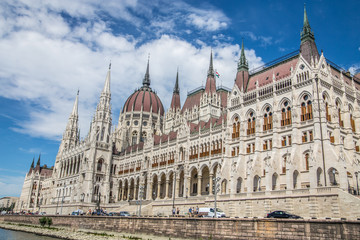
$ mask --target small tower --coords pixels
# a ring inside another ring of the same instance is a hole
[[[242,92],[246,92],[249,80],[249,74],[248,69],[249,71],[248,63],[246,59],[244,48],[244,41],[242,40],[241,54],[240,57],[238,64],[237,71],[236,80],[235,78],[235,83]]]
[[[111,67],[111,63],[110,63],[102,92],[101,93],[99,101],[96,110],[91,126],[92,126],[91,131],[90,137],[91,141],[104,142],[109,143],[110,139],[110,133],[112,124],[111,107],[110,103],[111,99],[110,85]]]
[[[301,54],[308,63],[311,64],[311,63],[312,58],[316,63],[319,59],[319,55],[315,41],[314,33],[312,32],[308,19],[306,10],[306,6],[304,4],[304,19],[303,28],[301,34],[301,41],[300,50]]]
[[[61,144],[59,149],[59,153],[60,152],[74,146],[78,143],[79,136],[77,135],[79,134],[78,127],[78,106],[79,92],[78,90],[77,94],[73,107],[72,111],[69,118],[66,128],[63,135]]]
[[[166,119],[164,127],[164,131],[165,133],[169,133],[171,131],[175,131],[179,124],[176,124],[176,120],[180,114],[181,108],[180,96],[179,79],[179,72],[177,71],[176,79],[174,88],[173,93],[171,104],[169,109],[166,115]]]

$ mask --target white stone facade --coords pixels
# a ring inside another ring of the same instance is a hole
[[[206,87],[197,89],[189,94],[182,109],[172,104],[167,113],[161,115],[161,109],[154,111],[154,104],[146,111],[146,100],[142,100],[140,107],[135,99],[132,108],[120,114],[118,127],[112,132],[112,116],[110,104],[110,67],[88,135],[83,141],[79,141],[78,127],[77,98],[62,140],[51,177],[40,179],[46,187],[41,193],[41,207],[50,213],[68,213],[79,208],[85,210],[100,204],[103,209],[137,209],[132,204],[141,198],[146,206],[146,213],[153,215],[159,213],[169,214],[173,201],[184,211],[191,205],[212,205],[214,200],[214,177],[219,181],[218,204],[227,211],[229,216],[263,216],[271,210],[284,209],[306,217],[340,217],[355,218],[360,217],[360,210],[350,211],[349,206],[359,206],[358,187],[360,132],[360,85],[356,77],[344,72],[325,58],[323,53],[318,54],[310,25],[304,24],[300,50],[273,64],[254,71],[248,71],[246,59],[243,51],[239,61],[237,77],[233,89],[217,88],[211,58]],[[38,201],[30,203],[35,175],[27,174],[21,197],[22,209],[36,211],[39,207]],[[145,75],[142,87],[137,94],[151,93],[149,78]],[[178,94],[178,86],[173,95]]]

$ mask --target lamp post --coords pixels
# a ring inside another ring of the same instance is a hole
[[[66,184],[64,182],[63,193],[61,205],[60,215],[62,215],[63,204],[64,200],[64,196]]]
[[[337,185],[336,178],[336,171],[333,167],[332,171],[334,179],[334,185],[336,186]]]
[[[357,195],[359,195],[359,191],[358,178],[358,172],[355,172],[356,179],[357,187]]]
[[[220,177],[216,177],[212,179],[214,180],[214,184],[215,185],[213,189],[214,189],[214,206],[215,204],[214,213],[214,218],[217,217],[217,194],[220,190],[220,184],[219,186],[218,181],[220,181]]]

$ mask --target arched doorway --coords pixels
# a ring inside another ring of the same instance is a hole
[[[206,165],[202,170],[202,174],[201,189],[201,195],[209,195],[210,184],[210,180],[209,169]]]
[[[194,168],[191,172],[190,189],[190,196],[196,196],[198,192],[197,193],[198,179],[198,173],[196,168]]]

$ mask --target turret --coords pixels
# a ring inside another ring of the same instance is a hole
[[[244,41],[242,41],[241,53],[240,58],[238,63],[236,79],[235,78],[235,82],[241,91],[246,92],[248,83],[249,81],[249,74],[248,69],[249,71],[248,63],[246,59],[244,48]]]
[[[175,112],[179,109],[181,109],[180,96],[179,79],[179,72],[177,71],[175,86],[174,87],[172,99],[170,108]]]
[[[59,150],[59,152],[68,148],[73,147],[78,143],[79,136],[77,135],[79,134],[78,127],[78,106],[79,92],[78,90],[76,97],[71,114],[70,115],[66,128],[63,135],[61,144]]]
[[[209,94],[216,92],[216,85],[215,74],[213,66],[213,57],[212,52],[211,50],[210,61],[207,77],[205,88],[205,92]]]

